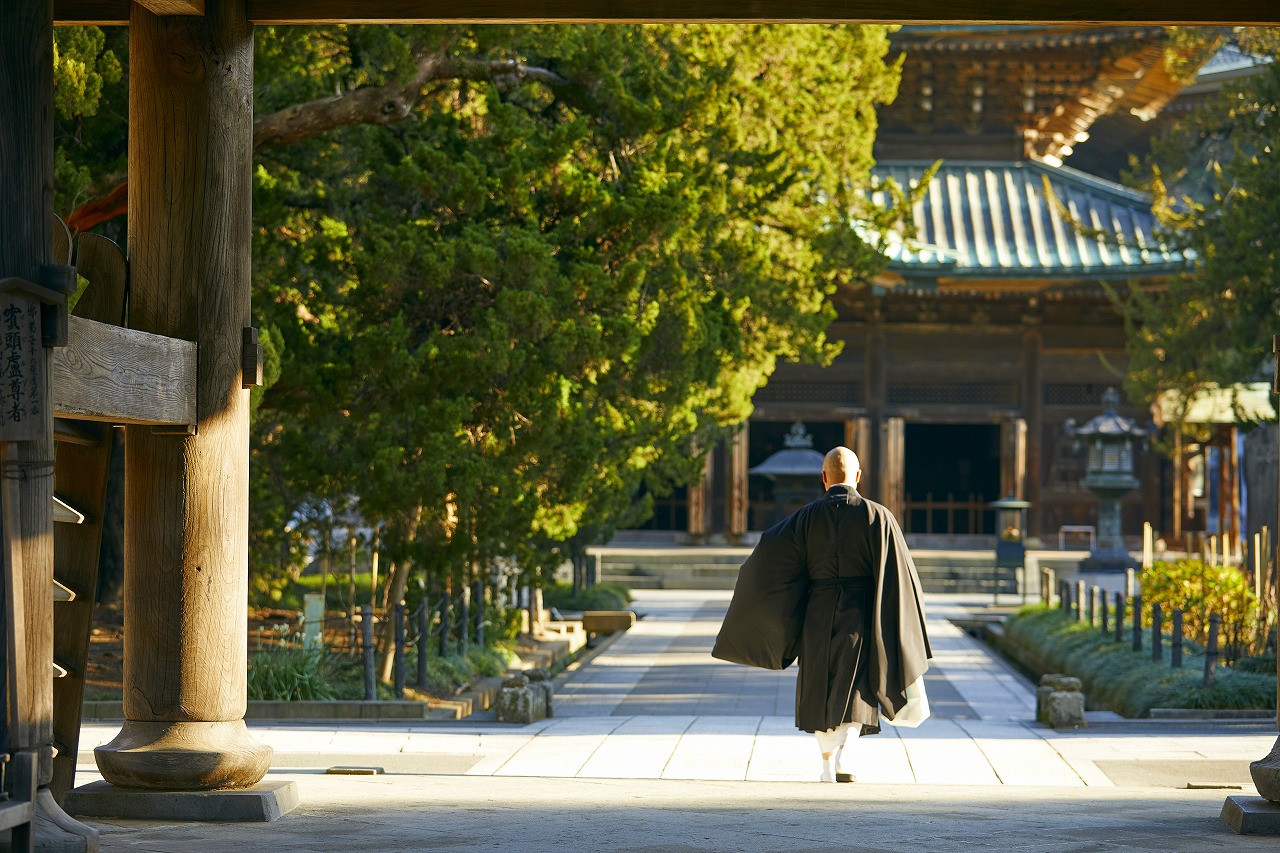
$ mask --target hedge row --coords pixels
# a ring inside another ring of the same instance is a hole
[[[1128,641],[1117,643],[1094,627],[1081,624],[1054,608],[1037,605],[1021,609],[1005,622],[1001,650],[1031,674],[1062,673],[1081,678],[1090,708],[1111,710],[1127,717],[1147,717],[1151,708],[1224,709],[1275,709],[1276,675],[1238,671],[1218,666],[1214,684],[1203,687],[1203,656],[1185,654],[1183,668],[1171,668],[1167,646],[1163,662],[1152,662],[1149,646],[1136,653]]]

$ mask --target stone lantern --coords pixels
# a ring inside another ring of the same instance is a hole
[[[1011,494],[988,505],[996,511],[996,524],[995,573],[993,577],[993,602],[998,604],[1001,585],[1001,569],[1014,569],[1015,586],[1022,589],[1024,601],[1026,596],[1025,573],[1025,543],[1026,517],[1030,502],[1018,498]]]
[[[1119,415],[1116,410],[1120,397],[1114,388],[1109,388],[1103,395],[1104,412],[1077,428],[1074,419],[1066,420],[1065,432],[1075,438],[1075,448],[1087,450],[1086,473],[1081,483],[1099,498],[1097,535],[1095,545],[1088,558],[1081,562],[1081,571],[1120,571],[1137,566],[1122,541],[1120,498],[1141,485],[1135,474],[1135,458],[1139,445],[1145,447],[1150,431],[1149,427],[1139,426],[1136,421]]]
[[[803,422],[794,422],[784,441],[784,449],[771,455],[759,465],[749,470],[748,474],[765,476],[772,481],[775,506],[774,517],[761,527],[768,527],[784,518],[792,511],[822,495],[821,477],[824,455],[813,449],[812,436],[806,431]]]

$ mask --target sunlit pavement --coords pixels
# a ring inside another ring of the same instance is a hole
[[[504,828],[474,842],[475,849],[518,849],[667,850],[738,849],[953,850],[1214,850],[1274,849],[1275,840],[1235,836],[1216,819],[1225,794],[1255,794],[1246,765],[1267,753],[1276,739],[1274,724],[1133,722],[1092,714],[1089,729],[1057,733],[1034,723],[1034,688],[981,644],[951,623],[986,601],[972,596],[929,596],[927,604],[934,658],[927,684],[935,716],[917,730],[885,727],[881,735],[860,739],[851,757],[856,785],[820,785],[814,739],[793,726],[794,670],[777,674],[718,662],[708,655],[728,601],[727,592],[645,592],[632,605],[644,618],[587,662],[559,680],[554,718],[527,726],[492,723],[398,724],[371,723],[252,724],[253,734],[276,749],[271,778],[297,778],[304,805],[271,827],[343,818],[322,846],[316,836],[296,847],[258,827],[278,850],[335,849],[470,849],[467,839],[495,820],[564,823],[556,832],[611,833],[610,840],[582,837],[559,845]],[[119,849],[225,850],[215,829],[184,824],[181,845],[122,822]],[[409,810],[419,828],[403,846],[363,845],[354,837],[338,842],[356,824],[403,818]],[[323,769],[334,765],[380,766],[386,775],[370,777],[325,776]],[[93,723],[82,730],[82,750],[112,738],[119,725]],[[81,784],[98,778],[89,760],[76,780]]]

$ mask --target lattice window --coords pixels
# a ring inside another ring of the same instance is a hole
[[[1046,383],[1043,388],[1043,404],[1053,406],[1081,406],[1100,407],[1102,403],[1102,395],[1109,386],[1101,384],[1071,383]]]
[[[778,381],[771,383],[757,393],[755,397],[756,402],[846,404],[860,402],[863,397],[861,383],[853,381]]]
[[[902,405],[1016,405],[1018,401],[1016,385],[1003,383],[930,383],[926,384],[892,384],[887,391],[887,403]]]

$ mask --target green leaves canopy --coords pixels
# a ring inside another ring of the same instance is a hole
[[[898,79],[883,29],[836,26],[636,26],[332,27],[310,29],[259,27],[256,56],[254,300],[274,384],[256,395],[253,444],[254,560],[264,572],[289,552],[284,529],[302,506],[356,498],[366,520],[388,522],[392,559],[411,557],[443,568],[514,555],[532,567],[555,559],[566,540],[578,547],[647,511],[634,496],[661,492],[698,475],[706,448],[751,413],[751,398],[782,359],[824,362],[837,352],[825,336],[836,282],[864,279],[881,259],[855,237],[849,218],[863,218],[871,231],[888,230],[864,201],[877,104],[893,99]]]
[[[1280,131],[1280,63],[1259,64],[1254,74],[1225,83],[1222,92],[1176,126],[1137,173],[1141,183],[1155,194],[1157,216],[1193,259],[1189,275],[1170,282],[1166,294],[1130,293],[1124,310],[1129,327],[1130,372],[1128,387],[1131,398],[1148,400],[1169,389],[1188,395],[1213,383],[1224,387],[1256,378],[1269,364],[1273,335],[1280,331],[1280,257]],[[1277,31],[1242,32],[1242,48],[1259,56],[1277,57]]]

